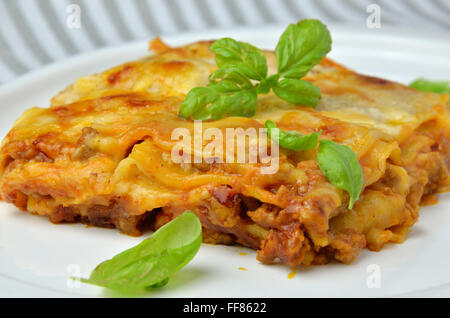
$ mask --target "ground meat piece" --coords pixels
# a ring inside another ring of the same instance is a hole
[[[326,249],[330,249],[335,259],[347,264],[351,263],[358,255],[362,248],[366,247],[366,243],[365,236],[361,233],[359,233],[351,229],[347,229],[342,231],[337,231],[329,230],[329,245]]]
[[[263,241],[262,246],[257,255],[257,259],[263,263],[267,264],[274,263],[278,258],[281,262],[290,266],[298,266],[302,264],[306,253],[311,249],[306,239],[303,231],[298,224],[291,224],[293,225],[286,226],[281,230],[271,230],[268,236]]]

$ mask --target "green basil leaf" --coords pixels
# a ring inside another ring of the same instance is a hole
[[[416,89],[421,91],[438,93],[440,94],[445,93],[450,94],[450,81],[436,81],[428,80],[423,78],[419,78],[412,82],[409,86]]]
[[[320,90],[318,87],[307,81],[296,79],[285,78],[277,83],[273,89],[274,93],[280,98],[294,105],[302,105],[307,106],[316,107],[320,99]]]
[[[265,94],[269,93],[272,88],[276,85],[278,80],[279,80],[279,74],[274,74],[264,79],[258,84],[257,88],[257,92],[261,94]]]
[[[187,211],[162,227],[138,245],[125,251],[102,263],[95,268],[88,279],[82,279],[83,282],[92,284],[116,290],[126,291],[139,290],[152,287],[160,287],[165,285],[170,277],[186,265],[196,254],[200,247],[202,240],[202,228],[199,219],[194,213]]]
[[[208,120],[210,119],[217,120],[225,116],[241,116],[250,117],[254,115],[258,105],[256,89],[251,83],[249,87],[243,78],[243,81],[237,82],[230,80],[222,80],[218,82],[214,82],[205,87],[198,87],[191,90],[188,94],[186,98],[180,106],[179,115],[184,118],[192,117],[195,120]],[[232,72],[227,75],[231,76],[240,76]],[[216,76],[221,76],[224,74],[216,74]]]
[[[160,288],[163,287],[168,284],[169,280],[170,280],[169,277],[164,280],[162,280],[162,281],[145,288],[146,289]]]
[[[215,53],[215,59],[216,63],[219,68],[228,68],[240,73],[250,79],[257,80],[261,80],[265,78],[267,74],[267,63],[263,51],[247,43],[234,40],[230,38],[223,38],[216,41],[210,46],[210,50]]]
[[[317,20],[311,19],[306,19],[294,24],[289,25],[280,38],[275,50],[278,72],[282,77],[298,79],[306,75],[313,66],[319,63],[322,59],[331,49],[331,36],[326,26]]]
[[[206,87],[196,87],[190,90],[187,95],[185,99],[180,106],[179,111],[179,116],[185,119],[190,117],[199,111],[203,108],[212,103],[218,99],[220,95],[213,89],[208,86]]]
[[[253,85],[249,79],[242,74],[233,70],[229,68],[227,69],[219,69],[217,70],[209,76],[209,81],[210,79],[211,84],[215,84],[225,80],[234,83],[235,86],[240,88],[241,89],[249,89],[253,88]]]
[[[308,135],[303,135],[295,131],[288,131],[288,132],[278,129],[278,137],[273,129],[277,128],[276,124],[272,120],[267,120],[264,125],[267,130],[268,136],[276,142],[283,148],[297,151],[304,150],[308,150],[316,148],[321,132],[315,132]]]
[[[350,199],[348,208],[352,209],[355,202],[359,198],[363,185],[363,176],[362,169],[355,153],[348,147],[323,138],[319,145],[317,156],[318,163],[321,171],[333,185],[348,192],[350,196]]]
[[[251,117],[255,114],[258,104],[256,89],[248,90],[241,90],[237,88],[231,82],[223,81],[213,85],[213,90],[218,97],[211,104],[206,107],[204,107],[192,115],[193,120],[217,120],[227,116],[238,116]],[[233,86],[235,90],[232,90]]]

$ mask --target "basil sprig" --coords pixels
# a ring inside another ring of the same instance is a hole
[[[317,154],[317,159],[320,169],[329,181],[333,185],[348,192],[350,197],[348,208],[352,209],[355,202],[359,197],[362,190],[363,182],[363,178],[362,169],[355,153],[348,147],[326,139],[319,140],[319,136],[322,132],[315,132],[308,135],[303,135],[295,131],[284,131],[278,128],[278,132],[274,131],[276,125],[273,121],[267,120],[264,125],[267,130],[268,136],[276,142],[283,148],[297,151],[315,149],[319,143]]]
[[[215,53],[215,60],[218,67],[217,71],[210,75],[210,83],[205,87],[197,87],[190,90],[180,107],[179,114],[183,119],[191,118],[197,120],[219,119],[225,116],[241,116],[250,117],[254,115],[258,105],[257,94],[268,94],[272,90],[280,98],[294,105],[299,105],[315,107],[320,99],[320,89],[309,82],[301,79],[331,50],[331,37],[327,27],[318,20],[308,19],[289,25],[279,39],[275,52],[278,73],[267,77],[267,62],[262,50],[247,43],[228,38],[223,38],[216,41],[211,45],[210,50]]]
[[[409,86],[418,90],[425,91],[425,92],[444,93],[450,94],[450,81],[436,81],[428,80],[423,78],[419,78],[409,84]]]
[[[170,277],[186,265],[196,254],[200,247],[202,240],[202,228],[199,219],[194,213],[187,211],[159,229],[149,237],[136,246],[127,250],[100,264],[94,269],[88,279],[80,279],[83,282],[121,291],[133,291],[164,286],[168,282]]]

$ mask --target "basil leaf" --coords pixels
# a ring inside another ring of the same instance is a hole
[[[313,66],[319,63],[324,56],[331,50],[331,36],[326,26],[319,21],[314,19],[306,19],[294,24],[289,25],[285,31],[281,36],[275,50],[278,73],[283,77],[298,79],[306,75]]]
[[[217,120],[227,116],[236,116],[251,117],[255,115],[258,103],[256,90],[249,90],[247,91],[237,91],[231,94],[223,93],[209,106],[196,113],[191,117],[195,120]]]
[[[219,69],[217,70],[209,76],[209,79],[212,85],[219,82],[223,80],[226,80],[234,83],[234,84],[242,89],[249,89],[253,88],[253,85],[249,79],[242,74],[233,70],[228,68],[229,69]]]
[[[323,138],[319,145],[317,156],[318,163],[321,171],[333,185],[348,192],[350,196],[350,199],[348,208],[352,209],[355,202],[358,199],[363,187],[363,178],[362,169],[355,153],[348,147]]]
[[[202,228],[199,219],[194,213],[187,211],[162,227],[138,245],[125,251],[102,263],[95,268],[88,279],[82,279],[83,282],[92,284],[116,290],[126,291],[137,290],[153,287],[160,287],[165,285],[168,281],[169,277],[182,268],[195,256],[202,242]]]
[[[247,43],[234,40],[230,38],[223,38],[216,41],[210,46],[210,50],[215,53],[215,59],[216,63],[219,68],[229,68],[246,76],[247,78],[255,80],[261,80],[265,78],[267,74],[267,66],[266,59],[263,53],[263,51]]]
[[[179,112],[179,116],[185,119],[189,118],[203,108],[217,100],[219,98],[219,94],[215,90],[208,86],[206,87],[196,87],[190,90],[187,95],[185,99],[180,106]]]
[[[211,83],[205,87],[198,87],[191,90],[188,94],[186,98],[180,106],[179,115],[185,119],[191,117],[195,120],[207,120],[212,119],[216,120],[226,116],[241,116],[250,117],[254,115],[258,106],[256,89],[249,80],[239,73],[231,70],[219,69],[210,76]]]
[[[264,79],[258,84],[257,88],[257,92],[261,94],[265,94],[269,93],[272,88],[276,85],[278,80],[279,80],[279,74],[274,74]]]
[[[195,120],[208,120],[210,119],[217,120],[225,116],[239,116],[250,117],[254,115],[256,111],[258,103],[256,90],[253,86],[252,89],[244,89],[235,82],[227,80],[224,80],[207,86],[208,91],[206,93],[210,95],[212,101],[208,104],[205,104],[200,107],[196,107],[195,112],[190,116]],[[208,98],[200,98],[195,100],[208,101]],[[183,106],[179,109],[183,109]]]
[[[277,135],[273,129],[277,128],[276,124],[272,120],[267,120],[264,125],[267,130],[268,136],[275,141],[282,147],[288,149],[297,151],[304,150],[308,150],[316,148],[321,132],[315,132],[308,135],[303,135],[295,131],[288,131],[288,132],[278,129],[278,133]]]
[[[285,78],[277,83],[273,89],[274,93],[280,98],[294,105],[303,105],[307,106],[316,107],[320,99],[320,90],[318,87],[307,81],[296,79]]]
[[[409,86],[418,90],[428,92],[441,93],[439,94],[445,93],[450,94],[450,81],[436,81],[428,80],[423,78],[419,78],[412,82]]]

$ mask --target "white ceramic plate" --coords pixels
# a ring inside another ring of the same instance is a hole
[[[384,296],[450,296],[450,195],[441,195],[439,205],[422,208],[420,219],[404,244],[386,246],[379,254],[364,250],[352,265],[344,265],[338,263],[298,270],[295,276],[289,280],[290,268],[276,265],[269,266],[258,263],[255,258],[255,252],[245,248],[203,245],[195,259],[172,279],[166,287],[145,295],[155,297],[277,297],[352,296],[361,297]],[[97,264],[138,243],[142,238],[134,238],[119,234],[116,230],[100,229],[77,224],[53,225],[46,218],[34,216],[19,211],[11,205],[0,203],[0,296],[36,296],[41,297],[116,296],[100,288],[73,283],[68,276],[80,274],[85,278]],[[406,83],[419,76],[435,79],[448,79],[450,72],[450,45],[449,40],[435,35],[422,36],[412,35],[404,31],[383,28],[374,30],[357,31],[344,27],[331,27],[333,35],[333,49],[331,57],[361,72]],[[52,65],[0,88],[0,136],[4,135],[24,110],[32,106],[47,106],[50,98],[78,77],[100,71],[122,62],[146,55],[147,42],[141,42],[115,48],[105,49]],[[284,26],[273,26],[257,29],[245,29],[181,35],[164,38],[171,44],[180,45],[191,41],[229,36],[243,40],[265,48],[273,48]],[[380,286],[374,285],[378,273]]]

